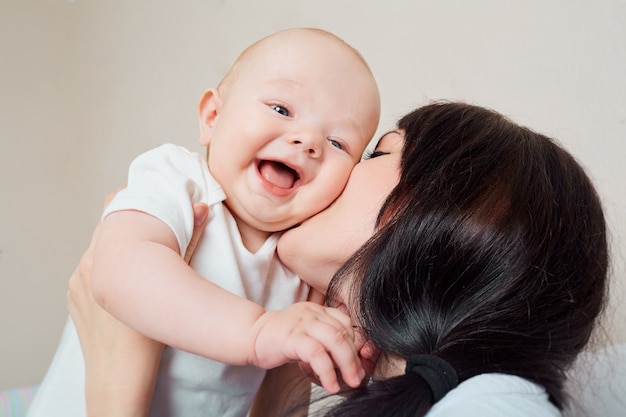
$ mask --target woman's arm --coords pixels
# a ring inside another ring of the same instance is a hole
[[[256,395],[248,417],[273,417],[283,415],[287,415],[295,417],[306,417],[308,414],[308,406],[310,402],[311,384],[301,371],[297,363],[291,363],[269,370],[266,374],[264,380]]]
[[[163,345],[136,332],[113,317],[99,306],[93,298],[90,285],[94,243],[102,227],[99,223],[94,232],[90,245],[81,258],[79,265],[70,278],[67,302],[69,311],[76,326],[84,356],[86,372],[86,395],[88,415],[92,417],[106,416],[129,417],[142,417],[148,414]],[[194,233],[185,257],[186,262],[191,258],[207,218],[208,208],[205,204],[196,204],[194,208]],[[111,193],[105,204],[113,197]]]
[[[291,363],[269,370],[266,374],[262,384],[257,392],[250,412],[249,417],[272,417],[282,415],[288,415],[296,417],[306,417],[308,414],[308,404],[310,403],[311,391],[311,382],[308,378],[302,371],[297,363]],[[323,306],[325,299],[325,295],[312,288],[311,287],[307,300]]]

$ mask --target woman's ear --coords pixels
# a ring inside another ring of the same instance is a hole
[[[199,118],[200,136],[199,143],[204,146],[208,146],[210,142],[211,136],[222,104],[220,93],[218,89],[213,88],[204,92],[204,93],[199,103],[198,113],[199,111]]]

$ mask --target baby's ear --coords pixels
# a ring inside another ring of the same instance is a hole
[[[200,136],[199,143],[204,146],[208,145],[210,141],[214,125],[215,125],[221,106],[221,97],[218,89],[213,88],[205,91],[200,101],[198,110],[199,114],[199,118]]]

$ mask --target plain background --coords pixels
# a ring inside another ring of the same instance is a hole
[[[252,0],[172,1],[159,0],[1,0],[0,5],[0,371],[0,389],[39,383],[51,359],[67,314],[65,308],[66,283],[88,241],[99,216],[104,195],[124,183],[129,162],[140,152],[165,142],[175,142],[198,151],[196,109],[203,90],[215,86],[239,52],[254,41],[276,30],[297,26],[316,26],[332,31],[357,48],[369,62],[379,83],[383,100],[383,116],[379,133],[392,127],[397,118],[417,105],[436,99],[458,99],[495,108],[520,123],[557,139],[581,161],[596,183],[606,209],[614,259],[612,297],[606,326],[611,342],[626,342],[624,294],[626,243],[626,2],[619,0],[556,0],[552,1],[452,0],[365,1],[361,0]]]

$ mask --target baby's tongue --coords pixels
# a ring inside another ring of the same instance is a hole
[[[295,173],[292,169],[281,163],[269,161],[261,161],[259,165],[259,171],[264,178],[270,183],[279,188],[286,189],[293,188]]]

